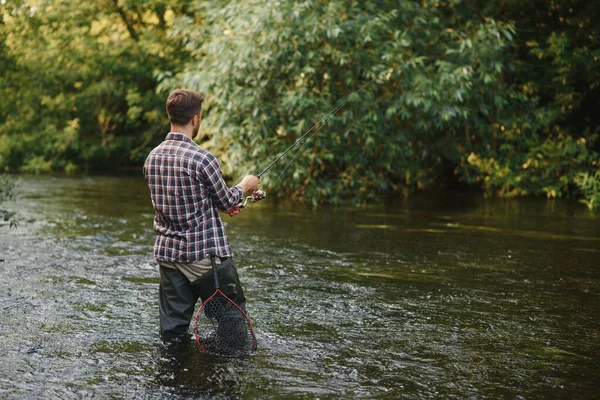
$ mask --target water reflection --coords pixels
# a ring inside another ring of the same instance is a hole
[[[238,398],[242,396],[243,383],[240,377],[246,374],[251,365],[246,358],[227,358],[199,352],[194,341],[190,340],[183,342],[174,342],[160,346],[160,355],[156,379],[152,383],[162,390],[167,389],[170,394],[186,398],[213,397],[225,397]]]

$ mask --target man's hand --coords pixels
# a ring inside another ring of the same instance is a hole
[[[244,192],[245,193],[253,191],[257,189],[260,183],[260,179],[256,176],[252,175],[246,175],[237,186],[241,187]]]
[[[230,217],[234,217],[236,215],[240,213],[241,209],[241,203],[227,210],[226,212]]]

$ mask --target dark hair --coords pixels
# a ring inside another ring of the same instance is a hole
[[[202,108],[203,96],[196,92],[191,90],[182,89],[178,89],[171,92],[168,97],[166,103],[166,109],[168,117],[171,123],[182,126],[188,124],[193,117],[201,112]]]

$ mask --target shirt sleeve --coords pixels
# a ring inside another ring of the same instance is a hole
[[[241,202],[243,198],[243,190],[238,186],[229,188],[223,179],[222,174],[218,160],[212,154],[205,158],[203,165],[203,169],[201,175],[208,191],[215,206],[221,211],[225,211],[233,207]]]

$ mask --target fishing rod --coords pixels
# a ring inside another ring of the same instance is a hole
[[[321,127],[355,96],[362,90],[375,80],[375,78],[373,78],[348,96],[339,104],[316,123],[302,135],[280,155],[276,158],[256,176],[260,178],[299,143],[304,143],[318,132]],[[261,189],[253,191],[251,195],[246,197],[245,201],[242,203],[241,208],[244,208],[249,199],[252,202],[256,202],[265,198],[267,193]],[[299,153],[301,146],[294,156],[286,166],[271,188],[272,189]],[[311,134],[305,141],[304,138],[308,135]]]

